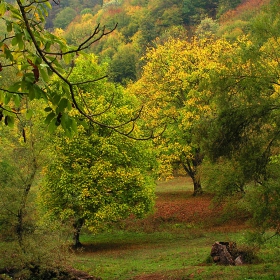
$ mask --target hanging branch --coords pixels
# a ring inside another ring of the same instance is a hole
[[[96,118],[107,112],[113,107],[114,94],[105,109],[95,113],[91,110],[84,99],[79,94],[79,87],[82,85],[96,82],[106,78],[106,75],[90,80],[71,82],[70,76],[74,66],[74,60],[70,71],[66,74],[59,60],[68,55],[76,55],[82,51],[87,49],[92,45],[111,33],[117,28],[117,23],[111,30],[106,30],[106,26],[101,27],[99,23],[90,35],[80,44],[75,48],[70,48],[53,35],[47,32],[45,34],[41,23],[44,19],[45,9],[49,4],[49,0],[35,1],[26,2],[21,0],[16,0],[19,10],[15,8],[12,4],[7,4],[8,9],[13,14],[14,22],[7,20],[7,32],[15,31],[12,36],[6,36],[2,41],[2,48],[1,52],[3,57],[11,62],[4,65],[0,63],[0,72],[5,67],[17,65],[18,63],[14,56],[21,54],[19,69],[23,78],[18,87],[2,88],[0,90],[4,93],[16,95],[26,95],[33,99],[43,97],[47,100],[52,102],[58,109],[58,104],[52,101],[54,92],[52,92],[47,84],[43,89],[40,85],[40,76],[45,82],[49,79],[44,77],[45,69],[48,71],[47,75],[54,74],[60,81],[63,89],[68,96],[68,100],[77,111],[83,117],[93,124],[110,129],[125,136],[143,140],[154,138],[154,133],[152,132],[146,137],[135,138],[133,134],[136,126],[135,123],[140,117],[143,108],[138,109],[133,116],[119,124],[106,124]],[[62,112],[56,111],[52,111],[52,117],[56,116],[61,122]],[[15,47],[12,51],[5,43],[5,40],[10,40]],[[58,52],[50,48],[57,45],[60,49]],[[32,10],[32,18],[29,12]],[[69,130],[72,130],[71,124]]]

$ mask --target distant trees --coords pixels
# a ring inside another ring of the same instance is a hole
[[[60,28],[64,29],[68,26],[71,21],[73,21],[77,14],[75,10],[74,9],[70,7],[66,7],[58,13],[54,20],[54,27],[56,28]]]
[[[110,63],[110,68],[109,72],[112,79],[116,82],[121,84],[126,85],[127,82],[131,81],[135,81],[137,77],[137,60],[138,54],[137,52],[132,45],[128,45],[120,46],[118,52],[114,54]]]
[[[195,34],[197,37],[201,39],[206,38],[210,38],[214,36],[217,36],[217,34],[219,27],[219,23],[210,18],[206,17],[205,19],[201,20],[200,24],[196,27]]]
[[[111,72],[114,82],[127,83],[123,81],[133,80],[141,75],[138,61],[145,52],[147,47],[153,45],[158,38],[165,37],[168,30],[174,30],[181,27],[188,33],[187,36],[191,36],[195,31],[195,26],[204,20],[204,28],[200,24],[200,29],[204,29],[205,33],[207,28],[214,32],[217,30],[217,23],[215,23],[217,11],[232,9],[238,5],[238,0],[231,3],[224,1],[205,1],[185,1],[171,0],[169,1],[125,1],[119,2],[111,1],[92,14],[91,20],[79,17],[68,26],[63,34],[68,43],[77,45],[87,36],[89,28],[96,22],[104,22],[109,29],[113,27],[118,22],[117,32],[115,35],[114,46],[112,47],[111,37],[105,38],[98,44],[93,45],[90,50],[100,56],[100,60],[104,60],[113,59]],[[125,45],[132,46],[135,50],[136,57],[133,59],[129,50],[129,61],[120,77],[120,72],[117,68],[124,63],[123,50]],[[213,20],[210,26],[206,27],[205,19]],[[176,33],[169,32],[170,37],[176,37]],[[75,7],[74,3],[71,7]],[[200,33],[204,30],[199,30]]]
[[[216,13],[219,5],[219,1],[217,0],[203,0],[195,1],[187,0],[183,0],[183,6],[182,8],[184,23],[191,26],[198,24],[201,19],[202,18],[206,16],[213,18],[216,18]]]

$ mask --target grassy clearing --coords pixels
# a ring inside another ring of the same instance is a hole
[[[82,243],[86,246],[74,256],[73,255],[75,268],[85,271],[92,275],[100,277],[104,280],[115,279],[121,280],[136,279],[140,280],[163,279],[261,279],[280,279],[280,239],[271,239],[258,253],[259,261],[253,264],[235,267],[222,267],[211,263],[209,256],[212,244],[216,241],[235,241],[240,246],[246,243],[244,227],[227,227],[219,228],[200,225],[195,224],[195,220],[191,222],[178,221],[171,219],[170,221],[165,219],[161,226],[152,231],[140,226],[136,227],[129,226],[126,230],[113,230],[108,233],[104,233],[96,235],[84,234],[82,237]],[[169,207],[173,207],[174,194],[182,191],[184,181],[178,179],[168,184],[164,182],[159,185],[157,190],[159,195],[164,194],[164,198],[167,199],[166,193],[170,193],[169,198],[172,202]],[[150,219],[146,223],[152,223],[156,220]],[[189,211],[195,210],[193,205]],[[150,225],[150,229],[155,228]]]

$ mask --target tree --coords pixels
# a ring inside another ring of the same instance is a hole
[[[202,130],[207,129],[204,125],[204,118],[208,118],[211,114],[208,104],[210,98],[212,94],[207,88],[207,82],[211,75],[212,70],[220,66],[218,62],[218,58],[222,52],[227,51],[231,48],[230,44],[223,40],[198,40],[194,39],[190,42],[182,40],[171,39],[165,43],[149,50],[145,58],[146,64],[143,70],[143,75],[132,87],[131,91],[136,91],[139,96],[145,103],[145,115],[148,126],[157,127],[166,126],[165,132],[156,141],[157,147],[161,153],[161,158],[163,165],[168,165],[178,163],[182,166],[188,175],[192,178],[194,186],[194,195],[201,193],[202,189],[200,181],[199,170],[204,157],[204,153],[200,145],[200,138],[202,134]]]
[[[138,54],[135,50],[132,45],[130,45],[126,44],[125,46],[121,46],[118,48],[118,52],[112,57],[112,59],[110,63],[110,76],[112,77],[113,81],[120,83],[124,85],[130,81],[135,81],[136,79],[136,63],[138,55]]]
[[[205,125],[212,125],[204,137],[208,143],[203,147],[214,161],[223,164],[230,161],[237,169],[236,177],[228,190],[234,189],[233,184],[238,180],[237,175],[242,181],[242,188],[245,194],[244,199],[250,203],[250,210],[253,222],[259,233],[263,233],[267,230],[273,228],[278,235],[279,231],[279,220],[278,216],[279,196],[279,142],[280,138],[279,121],[279,39],[276,35],[278,21],[274,15],[279,13],[278,9],[279,1],[277,1],[255,18],[250,38],[240,39],[238,45],[232,53],[226,53],[220,58],[224,67],[212,73],[211,84],[216,93],[211,105],[216,108],[216,112]],[[275,19],[270,22],[261,20],[265,18]]]
[[[219,27],[219,24],[215,21],[213,19],[209,18],[206,17],[205,19],[201,20],[200,24],[196,27],[195,34],[198,37],[202,39],[203,38],[210,38],[216,35]]]
[[[1,252],[5,253],[5,258],[1,258],[0,263],[1,274],[5,272],[8,274],[12,271],[17,273],[17,277],[34,273],[39,278],[44,279],[43,274],[47,271],[53,271],[57,269],[61,269],[65,263],[66,256],[63,247],[65,239],[61,238],[62,227],[58,235],[57,224],[51,225],[42,221],[39,212],[37,201],[39,186],[43,176],[42,171],[48,162],[48,156],[50,140],[43,124],[44,113],[40,106],[40,102],[28,102],[28,107],[33,109],[33,115],[26,119],[19,121],[16,119],[14,127],[8,127],[4,125],[0,124],[0,151],[1,155],[0,164],[0,194],[1,198],[0,205],[0,241]]]
[[[43,189],[42,202],[46,207],[47,214],[57,217],[65,221],[69,221],[73,224],[75,247],[80,245],[79,236],[81,228],[85,226],[95,232],[132,214],[140,217],[152,210],[154,197],[153,170],[155,166],[152,149],[149,141],[137,141],[121,135],[105,127],[92,126],[88,123],[78,127],[79,134],[71,139],[63,139],[58,136],[55,140],[56,149],[53,156],[53,162],[47,172],[46,184]],[[130,95],[125,95],[121,87],[116,87],[105,79],[90,85],[83,85],[83,97],[91,107],[100,112],[99,119],[104,123],[110,122],[112,118],[116,120],[121,124],[126,117],[134,112],[136,99]],[[72,74],[72,80],[79,80],[80,75],[87,76],[104,71],[104,67],[98,66],[95,58],[91,55],[88,60],[78,59],[77,66]],[[115,96],[112,109],[107,107],[106,99],[111,99]],[[134,130],[139,132],[139,127]],[[101,90],[102,96],[98,95]]]
[[[222,15],[229,10],[236,8],[239,4],[241,4],[242,1],[240,0],[235,0],[231,1],[227,0],[219,0],[217,11],[218,16],[221,15]]]
[[[77,15],[76,11],[72,8],[68,7],[66,7],[57,14],[54,20],[54,27],[59,28],[65,29],[69,24],[76,16]]]
[[[201,17],[204,18],[207,16],[211,18],[215,18],[216,17],[216,13],[219,1],[215,0],[206,0],[208,1],[203,0],[195,1],[196,2],[189,0],[183,0],[183,5],[182,9],[184,22],[185,23],[192,26],[193,25],[197,24],[201,19]]]

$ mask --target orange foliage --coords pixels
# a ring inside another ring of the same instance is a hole
[[[232,10],[227,11],[226,13],[221,16],[220,21],[222,23],[224,23],[235,19],[239,17],[243,14],[249,11],[250,11],[250,13],[257,11],[264,5],[269,3],[269,0],[245,0],[245,1],[234,9]]]
[[[108,7],[107,14],[109,16],[113,16],[122,12],[123,12],[123,9],[120,7],[110,7],[109,9]]]

